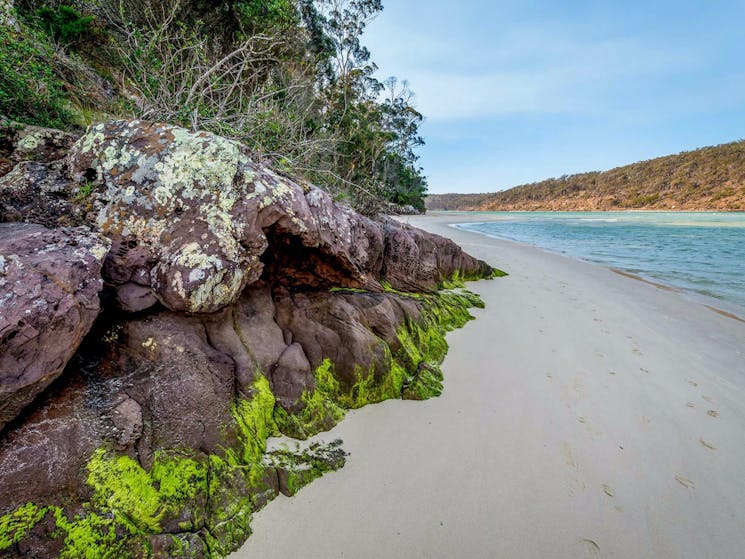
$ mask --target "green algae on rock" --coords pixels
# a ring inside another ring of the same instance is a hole
[[[69,516],[58,506],[29,503],[0,518],[0,552],[23,539],[48,513],[54,520],[56,533],[65,540],[60,557],[153,557],[153,539],[168,533],[166,542],[155,541],[173,557],[205,556],[218,558],[230,553],[250,535],[250,516],[278,491],[291,495],[317,477],[342,466],[345,459],[337,441],[329,447],[313,446],[303,451],[279,450],[265,451],[268,438],[281,432],[301,439],[330,428],[342,419],[346,410],[393,398],[424,400],[442,392],[442,374],[439,367],[447,351],[446,333],[472,319],[469,308],[484,306],[477,295],[461,290],[412,295],[423,310],[418,320],[411,320],[397,329],[398,346],[392,351],[386,343],[390,366],[388,373],[380,377],[359,369],[355,383],[344,386],[335,375],[334,364],[327,358],[314,370],[315,388],[303,394],[304,408],[293,415],[277,405],[268,380],[262,375],[254,381],[251,398],[239,398],[233,409],[233,422],[239,433],[237,447],[227,448],[220,454],[196,455],[192,452],[158,452],[148,472],[131,456],[102,448],[95,450],[87,465],[87,481],[93,495],[77,515]],[[276,491],[265,495],[270,483],[276,484]],[[164,532],[164,523],[177,532]]]
[[[388,290],[396,296],[412,298],[421,309],[420,318],[408,320],[396,330],[396,342],[392,347],[383,340],[378,339],[385,351],[386,372],[377,378],[373,370],[354,367],[354,383],[341,384],[334,371],[335,365],[330,358],[325,358],[313,372],[315,388],[302,394],[304,406],[300,411],[292,414],[280,407],[275,408],[274,417],[280,432],[298,438],[306,438],[320,431],[327,430],[343,418],[345,409],[355,409],[369,404],[397,398],[423,400],[441,394],[443,377],[440,368],[448,349],[445,334],[454,329],[462,327],[473,318],[468,309],[475,307],[483,308],[483,303],[479,296],[466,290],[444,291],[433,293],[411,293],[397,292],[389,287]],[[335,292],[350,295],[357,293],[339,289]]]
[[[345,456],[338,444],[276,447],[276,435],[303,439],[336,425],[348,410],[392,398],[424,399],[442,392],[441,363],[447,350],[446,332],[471,320],[470,308],[482,306],[479,298],[461,288],[464,280],[492,277],[493,268],[466,254],[452,241],[385,218],[373,220],[335,203],[327,193],[311,185],[300,186],[255,162],[240,144],[166,125],[139,121],[119,121],[92,128],[71,148],[71,138],[39,133],[24,141],[26,131],[11,136],[8,161],[16,167],[0,177],[0,215],[45,224],[55,235],[63,222],[89,226],[103,243],[94,253],[97,268],[79,258],[68,259],[91,274],[85,285],[103,284],[101,312],[81,345],[53,363],[63,374],[12,418],[0,435],[0,558],[30,557],[163,559],[173,557],[223,557],[241,545],[250,534],[251,515],[279,493],[292,494],[318,476],[342,466]],[[25,336],[0,336],[0,354],[11,359],[0,371],[0,383],[17,378],[25,365],[10,348]],[[46,344],[53,330],[41,320],[30,333]],[[7,224],[0,232],[14,239],[25,225]],[[60,255],[46,252],[50,266],[62,270]],[[7,285],[0,281],[0,300],[8,295]],[[0,260],[0,279],[11,268]],[[88,193],[83,205],[78,199],[83,185]],[[22,386],[8,396],[21,401]],[[45,365],[42,379],[57,371]]]
[[[276,476],[280,470],[285,472],[285,484],[293,494],[301,487],[324,473],[342,467],[344,460],[343,455],[314,452],[316,448],[295,455],[290,451],[266,453],[266,440],[276,432],[273,418],[274,398],[265,377],[260,376],[255,383],[255,393],[250,400],[239,400],[233,417],[241,433],[240,448],[226,448],[223,456],[191,457],[187,454],[160,453],[149,472],[128,455],[101,448],[95,451],[88,463],[88,484],[94,493],[89,502],[83,504],[82,513],[70,519],[59,506],[41,507],[31,502],[0,518],[0,553],[20,541],[48,514],[54,519],[55,528],[50,537],[58,536],[64,541],[60,557],[94,559],[161,556],[154,555],[152,538],[162,534],[170,536],[165,557],[190,557],[194,551],[198,557],[221,557],[233,551],[250,535],[250,515],[263,504],[256,499],[266,487],[266,477],[269,470]],[[163,523],[178,520],[176,532],[165,532]],[[192,543],[196,538],[200,543],[195,547]]]

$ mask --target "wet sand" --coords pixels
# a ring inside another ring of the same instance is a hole
[[[350,455],[346,467],[317,480],[290,499],[281,496],[253,518],[254,534],[234,559],[308,558],[507,558],[742,558],[745,540],[745,324],[709,308],[680,294],[600,267],[522,245],[448,227],[448,223],[487,220],[488,216],[452,214],[409,218],[410,223],[452,238],[469,252],[508,272],[510,277],[470,284],[471,289],[481,294],[488,307],[474,312],[478,319],[448,336],[451,348],[443,367],[446,388],[442,396],[425,402],[389,401],[353,412],[333,430],[317,437],[327,441],[341,436]]]

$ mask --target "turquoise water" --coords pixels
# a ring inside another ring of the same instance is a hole
[[[624,270],[658,282],[733,303],[745,307],[745,213],[599,212],[490,212],[490,216],[500,216],[498,221],[457,225],[462,228],[533,245],[570,256]]]

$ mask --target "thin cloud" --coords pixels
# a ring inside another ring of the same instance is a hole
[[[497,63],[481,64],[491,70],[487,73],[469,73],[440,69],[422,68],[413,63],[408,70],[409,81],[417,92],[419,109],[429,118],[437,120],[492,117],[520,113],[579,113],[588,114],[607,109],[613,104],[612,92],[626,80],[682,71],[697,63],[693,56],[679,51],[668,51],[638,42],[626,40],[574,43],[554,40],[550,43],[557,48],[533,45],[533,51],[521,55],[528,60],[518,68],[500,68]],[[542,58],[538,56],[539,52],[546,55]]]
[[[422,149],[422,164],[429,176],[431,191],[482,191],[572,172],[603,168],[712,143],[720,143],[742,137],[741,124],[745,109],[745,69],[740,54],[742,8],[731,4],[669,5],[586,3],[559,6],[550,2],[534,2],[477,0],[456,4],[443,0],[387,2],[384,14],[370,26],[366,41],[383,77],[394,75],[408,79],[417,96],[417,107],[426,118],[422,131],[428,144]]]

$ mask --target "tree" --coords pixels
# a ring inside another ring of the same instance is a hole
[[[94,14],[105,39],[98,49],[79,50],[95,79],[94,67],[116,81],[113,89],[119,95],[109,103],[118,116],[132,116],[204,129],[243,141],[257,158],[296,178],[313,182],[362,211],[373,214],[387,208],[386,201],[422,207],[426,186],[416,151],[424,143],[418,129],[424,119],[414,106],[414,96],[407,82],[391,78],[382,82],[376,78],[377,67],[362,40],[364,31],[383,8],[381,0],[77,0],[74,4],[81,12],[57,9],[62,0],[17,0],[25,6],[24,15],[43,27],[51,41],[75,41]],[[57,90],[66,92],[73,90],[66,81]],[[62,107],[70,95],[65,93],[59,103]],[[40,7],[45,18],[34,17]]]

